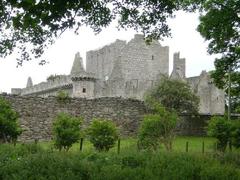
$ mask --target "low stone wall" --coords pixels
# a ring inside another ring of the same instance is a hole
[[[85,121],[84,125],[86,126],[93,118],[101,118],[113,120],[119,128],[122,135],[124,136],[136,134],[139,124],[143,118],[147,111],[142,101],[130,99],[114,98],[85,99],[81,98],[72,98],[69,102],[63,103],[59,102],[55,97],[44,98],[23,96],[7,95],[2,95],[5,99],[9,101],[14,109],[20,114],[20,123],[24,131],[20,138],[23,141],[33,141],[34,139],[43,140],[50,140],[52,136],[52,124],[54,119],[58,113],[63,112],[68,113],[74,116],[79,116],[83,117]],[[199,136],[206,135],[205,129],[207,122],[211,117],[211,115],[201,115],[197,117],[193,117],[190,115],[182,115],[182,119],[178,125],[176,131],[177,134],[184,135],[190,135]],[[240,118],[236,116],[235,118]]]
[[[31,141],[35,139],[42,140],[50,140],[52,136],[52,124],[54,119],[58,113],[63,112],[68,113],[74,116],[80,116],[84,118],[85,122],[84,124],[86,125],[94,118],[99,118],[110,119],[116,122],[117,125],[120,129],[121,135],[133,135],[137,130],[138,125],[146,111],[146,109],[143,102],[137,100],[117,98],[103,98],[88,100],[90,99],[77,98],[73,98],[68,102],[64,103],[60,102],[54,97],[45,98],[35,97],[22,96],[6,95],[2,95],[5,99],[9,101],[14,109],[19,113],[20,117],[20,121],[21,127],[25,130],[21,136],[19,140],[26,141]]]

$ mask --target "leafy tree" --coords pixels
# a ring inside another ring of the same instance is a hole
[[[222,151],[224,152],[231,137],[231,122],[227,120],[223,117],[218,117],[216,116],[211,118],[208,124],[207,131],[208,135],[217,139],[217,146],[218,150]]]
[[[190,86],[186,83],[182,81],[178,80],[170,79],[166,77],[162,77],[157,86],[148,92],[147,93],[145,99],[146,104],[151,108],[156,102],[158,102],[162,104],[169,111],[175,111],[178,113],[186,113],[195,114],[198,112],[199,98],[191,91]]]
[[[71,146],[79,140],[80,136],[80,126],[83,120],[82,118],[76,117],[72,117],[71,115],[64,113],[59,113],[55,119],[53,125],[53,131],[55,146],[57,149],[62,150],[62,148],[68,151]]]
[[[12,109],[10,105],[6,100],[1,97],[0,98],[0,141],[5,142],[14,142],[16,141],[18,136],[22,133],[22,129],[20,127],[18,123],[18,114]]]
[[[101,119],[93,119],[93,120],[89,128],[88,129],[88,135],[90,139],[90,141],[98,151],[107,151],[114,146],[115,143],[118,138],[118,134],[116,126],[113,122]]]
[[[167,150],[171,150],[171,146],[174,136],[174,130],[176,127],[176,123],[178,118],[176,114],[172,112],[167,111],[166,109],[159,104],[156,103],[154,106],[155,112],[156,113],[145,115],[144,119],[141,124],[138,137],[139,137],[139,145],[140,147],[152,150],[157,150],[157,149],[161,143],[163,143]]]
[[[215,84],[220,88],[226,89],[228,85],[228,75],[231,71],[231,79],[232,83],[231,90],[231,96],[233,97],[232,106],[234,111],[236,111],[236,106],[239,106],[240,88],[240,76],[239,72],[240,58],[240,2],[237,0],[208,0],[204,1],[200,0],[193,0],[188,2],[202,11],[200,18],[200,23],[198,27],[198,30],[208,43],[208,52],[211,54],[216,54],[220,57],[215,59],[215,67],[216,71],[213,72],[212,75]]]
[[[99,33],[102,29],[110,24],[114,20],[118,20],[118,28],[133,28],[144,33],[149,38],[158,38],[170,35],[168,26],[166,23],[167,18],[173,16],[173,12],[179,9],[179,2],[174,0],[161,0],[157,1],[153,0],[95,0],[88,1],[76,0],[75,1],[69,0],[19,0],[2,0],[0,3],[0,30],[1,34],[0,39],[0,55],[4,57],[5,56],[12,53],[15,48],[20,49],[21,55],[17,62],[21,65],[23,61],[31,59],[31,52],[36,59],[44,52],[44,48],[50,44],[54,43],[55,38],[59,36],[67,29],[74,29],[75,33],[79,34],[79,28],[84,25],[90,26],[94,32]],[[28,47],[29,44],[34,45],[29,54]]]

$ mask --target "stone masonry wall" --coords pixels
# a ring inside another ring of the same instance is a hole
[[[117,125],[120,129],[121,135],[131,135],[135,133],[139,123],[143,116],[146,110],[142,102],[137,100],[133,100],[117,98],[106,98],[92,99],[92,100],[80,98],[79,99],[75,98],[71,99],[71,101],[66,103],[59,103],[55,97],[44,98],[38,97],[19,96],[9,95],[3,95],[4,98],[9,101],[14,109],[19,113],[20,117],[20,123],[24,131],[19,140],[26,141],[32,141],[36,139],[41,140],[50,140],[52,136],[51,130],[53,121],[57,114],[61,112],[65,112],[70,114],[74,116],[79,116],[83,117],[85,121],[85,125],[89,123],[92,118],[101,118],[110,119],[116,122]]]
[[[36,139],[43,141],[52,139],[52,124],[54,119],[58,113],[63,112],[68,113],[74,116],[82,116],[85,121],[85,126],[94,118],[102,118],[112,120],[116,123],[119,128],[121,133],[123,136],[136,134],[139,124],[143,118],[144,115],[147,111],[142,101],[130,99],[114,98],[110,98],[110,97],[94,99],[74,98],[65,103],[59,103],[55,97],[51,97],[47,98],[23,96],[9,95],[2,95],[5,99],[9,101],[12,106],[19,114],[21,127],[25,130],[19,139],[22,141],[32,141]],[[209,115],[203,115],[194,118],[188,115],[184,115],[181,122],[177,126],[176,132],[181,135],[206,135],[205,130],[206,122],[212,117]]]

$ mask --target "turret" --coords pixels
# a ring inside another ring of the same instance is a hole
[[[178,52],[176,53],[174,53],[173,60],[173,70],[171,76],[171,78],[176,79],[183,79],[181,80],[185,79],[186,75],[185,74],[185,58],[180,58],[180,53]]]
[[[71,78],[73,85],[73,97],[92,98],[94,97],[94,85],[95,79],[93,75],[89,73],[87,73],[83,67],[82,58],[80,57],[80,53],[76,53],[72,68],[71,73]]]
[[[28,77],[26,88],[32,87],[33,85],[33,83],[31,77]]]
[[[85,73],[84,67],[83,66],[82,57],[81,57],[79,52],[78,51],[75,55],[74,61],[72,66],[71,73],[69,74],[74,75],[78,75],[82,73]]]

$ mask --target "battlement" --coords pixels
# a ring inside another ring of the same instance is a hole
[[[54,89],[58,89],[62,87],[70,86],[72,82],[71,83],[71,79],[70,75],[61,75],[56,78],[57,79],[51,80],[49,80],[45,82],[42,82],[38,84],[28,87],[22,89],[21,91],[21,95],[29,95],[38,93],[46,91],[50,91]]]

